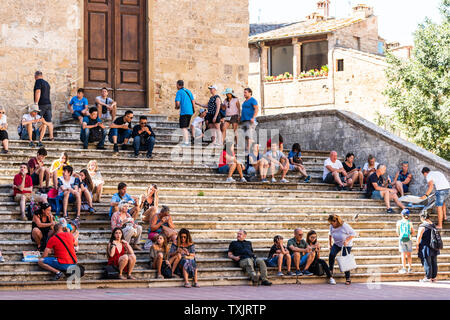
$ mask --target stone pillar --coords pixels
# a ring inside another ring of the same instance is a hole
[[[301,71],[301,43],[300,41],[299,43],[297,38],[293,38],[292,40],[293,46],[293,73],[294,79],[298,77]]]
[[[265,77],[267,76],[268,72],[268,51],[270,48],[264,45],[264,41],[259,45],[261,46],[260,67],[260,92],[261,98],[260,96],[261,115],[265,115],[264,102],[264,85]]]

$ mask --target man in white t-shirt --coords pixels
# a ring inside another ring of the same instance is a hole
[[[333,183],[337,184],[337,190],[340,191],[346,188],[347,184],[351,184],[352,180],[350,178],[346,181],[347,173],[343,166],[341,161],[337,159],[337,152],[331,150],[330,157],[325,160],[324,163],[323,178],[323,182],[328,183]]]
[[[206,109],[201,108],[197,117],[192,121],[191,125],[191,129],[192,137],[193,135],[195,141],[202,141],[203,136],[204,136],[202,128],[203,127],[203,123],[205,119],[207,113]]]
[[[447,213],[445,200],[448,198],[450,191],[450,183],[442,172],[436,171],[432,171],[427,167],[422,168],[422,173],[425,177],[428,184],[428,188],[424,196],[421,197],[421,199],[426,199],[430,195],[432,191],[434,186],[436,190],[435,194],[436,196],[436,200],[435,205],[437,209],[438,217],[438,224],[435,228],[442,229],[443,220],[447,220]]]
[[[37,146],[42,147],[43,146],[42,141],[45,135],[47,128],[50,124],[45,121],[39,114],[38,116],[39,108],[36,104],[29,107],[29,112],[23,115],[21,124],[22,128],[20,134],[21,140],[29,140],[29,146],[34,147],[33,139],[39,139]]]
[[[108,91],[106,87],[105,87],[101,89],[101,95],[96,97],[95,101],[97,106],[98,111],[98,115],[100,119],[104,118],[105,119],[112,117],[112,119],[116,119],[117,106],[117,102],[116,102],[112,99],[108,97]]]

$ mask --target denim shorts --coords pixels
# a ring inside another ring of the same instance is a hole
[[[442,207],[445,201],[448,197],[449,195],[450,189],[445,189],[441,190],[436,190],[435,196],[436,194],[436,199],[435,206],[438,207]]]
[[[412,242],[411,240],[407,242],[402,242],[404,241],[399,240],[399,252],[403,253],[408,252],[412,252]]]
[[[384,198],[381,195],[380,191],[376,190],[374,190],[372,194],[371,199],[377,200],[381,200]]]
[[[266,263],[268,267],[277,267],[278,265],[278,256],[274,256],[276,257],[273,257],[269,259],[267,259]],[[282,266],[286,266],[286,258],[284,255],[283,260]]]
[[[63,264],[59,263],[56,257],[45,257],[43,261],[44,263],[58,270],[62,271],[66,271],[69,267],[73,265],[74,264]]]
[[[302,266],[306,265],[307,260],[309,255],[309,253],[306,253],[301,257],[299,266],[301,267]],[[291,265],[294,266],[294,254],[291,254],[291,261],[292,261]]]
[[[227,174],[229,171],[229,165],[227,164],[223,166],[218,168],[218,172],[221,174]]]
[[[254,168],[251,164],[247,170],[247,174],[250,175],[256,175],[256,173],[257,173],[255,168]]]
[[[72,118],[76,120],[78,120],[79,117],[83,117],[83,115],[81,111],[74,111],[72,114]]]

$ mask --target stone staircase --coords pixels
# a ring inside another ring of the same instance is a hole
[[[292,237],[293,229],[300,226],[306,231],[313,229],[317,231],[322,248],[321,257],[328,261],[327,241],[329,225],[326,220],[329,213],[338,213],[358,232],[353,249],[359,267],[351,273],[354,282],[418,280],[423,277],[423,269],[415,253],[412,274],[398,274],[400,263],[395,226],[399,210],[393,215],[387,215],[382,201],[369,200],[359,191],[336,192],[333,186],[321,182],[323,160],[329,155],[327,151],[303,151],[303,158],[307,169],[312,177],[312,182],[305,185],[297,174],[289,173],[287,177],[290,183],[226,183],[224,175],[217,174],[213,167],[213,161],[202,163],[194,160],[195,155],[201,154],[199,150],[178,147],[177,124],[160,115],[147,115],[157,137],[153,160],[131,158],[132,151],[120,151],[118,155],[113,153],[111,144],[106,143],[107,151],[83,150],[79,137],[79,126],[71,120],[65,121],[55,129],[56,142],[44,141],[49,155],[44,163],[49,166],[53,160],[58,158],[61,151],[67,151],[72,165],[78,171],[85,167],[89,160],[96,158],[105,181],[103,202],[95,205],[97,212],[92,215],[82,213],[79,260],[86,268],[86,273],[81,282],[81,288],[148,287],[181,286],[182,279],[154,279],[155,271],[148,268],[148,251],[136,252],[137,262],[134,273],[138,280],[100,280],[102,269],[106,262],[106,245],[110,236],[109,201],[119,182],[127,182],[129,194],[136,195],[143,193],[149,184],[156,183],[160,191],[160,204],[169,206],[177,229],[183,227],[191,230],[196,246],[200,285],[234,285],[251,284],[243,271],[225,256],[229,242],[234,240],[238,229],[245,228],[258,256],[266,257],[275,235],[280,233],[286,240]],[[11,198],[11,184],[19,164],[35,155],[37,148],[30,149],[24,141],[10,141],[10,154],[0,154],[0,248],[6,261],[0,264],[0,290],[13,289],[68,288],[65,281],[52,282],[50,273],[42,270],[34,263],[21,262],[22,251],[37,248],[30,240],[31,222],[18,220],[20,215],[18,206]],[[440,279],[450,279],[450,230],[446,224],[442,233],[445,246],[438,258]],[[325,281],[325,277],[276,277],[276,268],[269,268],[270,280],[276,284],[289,283],[321,283]],[[418,210],[413,210],[411,219],[416,229],[419,223]],[[176,150],[186,156],[175,161],[169,160]],[[335,277],[338,282],[344,282],[343,277],[336,264]],[[144,225],[143,243],[147,237],[148,225]],[[219,154],[220,150],[207,148],[208,152]],[[146,114],[146,110],[136,110],[135,115]],[[125,113],[123,108],[117,114]]]

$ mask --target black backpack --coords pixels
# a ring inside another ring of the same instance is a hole
[[[163,261],[161,268],[161,273],[165,279],[174,277],[173,276],[171,266],[165,261]]]
[[[325,272],[323,265],[318,261],[321,259],[317,258],[313,261],[313,262],[308,269],[310,272],[317,276],[322,276],[326,273]]]
[[[425,227],[431,230],[430,247],[435,250],[437,251],[438,250],[443,249],[443,242],[440,233],[440,231],[436,229],[437,228],[433,225],[428,225]]]
[[[98,126],[91,129],[90,130],[89,138],[89,142],[94,142],[101,141],[103,137],[103,129],[100,127]]]

